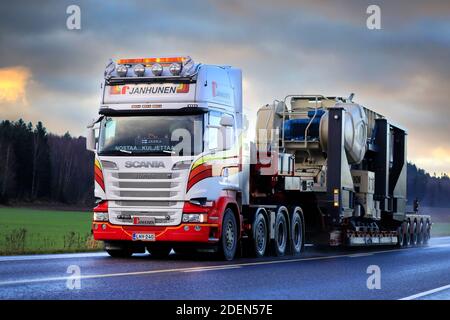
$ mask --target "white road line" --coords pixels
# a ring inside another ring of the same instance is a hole
[[[229,266],[231,267],[225,266],[221,266],[219,267],[215,267],[211,268],[205,267],[200,269],[192,270],[183,271],[184,273],[197,272],[212,271],[219,270],[223,270],[232,269],[243,268],[240,266]]]
[[[350,257],[353,255],[349,255],[341,254],[343,255],[324,256],[307,258],[289,259],[281,260],[261,261],[223,265],[225,264],[218,265],[195,267],[184,268],[164,269],[121,273],[99,274],[80,276],[80,280],[87,279],[94,279],[126,276],[147,275],[164,273],[185,272],[194,271],[198,270],[203,271],[207,268],[211,269],[214,268],[224,268],[243,267],[263,265],[280,264],[297,262],[321,260],[325,260]],[[51,277],[47,278],[27,279],[6,281],[0,282],[0,286],[9,285],[27,284],[57,281],[64,281],[70,278],[68,277]],[[394,252],[399,251],[406,251],[415,248],[407,248],[405,249],[395,249],[370,252],[370,254],[377,254]]]
[[[370,256],[374,254],[372,253],[360,253],[356,254],[348,255],[348,257],[353,258],[361,257]]]
[[[412,300],[429,295],[442,291],[449,289],[450,289],[450,284],[448,285],[447,285],[437,288],[427,291],[419,293],[403,298],[399,299],[400,300]]]

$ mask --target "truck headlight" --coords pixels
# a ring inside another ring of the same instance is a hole
[[[144,75],[145,71],[145,66],[141,64],[139,64],[134,67],[134,72],[136,75],[136,76],[140,77]]]
[[[102,222],[109,221],[109,217],[107,212],[94,212],[93,220],[98,222],[100,221]]]
[[[156,76],[160,76],[161,75],[163,71],[163,67],[160,64],[156,63],[152,65],[151,69],[152,73]]]
[[[185,223],[202,223],[207,222],[207,214],[202,213],[191,213],[187,214],[188,213],[184,214],[183,215],[182,221]]]
[[[172,63],[169,68],[170,73],[175,76],[178,76],[181,72],[182,67],[181,64],[177,63]]]
[[[125,77],[127,74],[128,69],[127,66],[123,65],[119,65],[116,69],[117,74],[121,77]]]

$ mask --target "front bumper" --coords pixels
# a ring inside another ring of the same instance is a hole
[[[169,227],[149,226],[126,226],[114,225],[107,222],[93,222],[92,228],[94,237],[95,240],[110,241],[120,240],[123,241],[133,241],[133,233],[154,234],[155,241],[149,241],[149,243],[160,242],[179,242],[202,243],[215,243],[219,240],[217,238],[218,224],[202,223],[187,223]]]

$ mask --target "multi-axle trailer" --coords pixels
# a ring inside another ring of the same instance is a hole
[[[200,249],[217,250],[227,260],[233,259],[238,251],[262,257],[270,252],[276,255],[301,254],[305,241],[318,244],[357,246],[380,245],[412,246],[426,244],[430,238],[431,220],[430,216],[406,212],[406,131],[379,114],[353,102],[353,95],[347,98],[316,95],[291,95],[259,109],[256,116],[256,134],[254,142],[246,143],[243,116],[241,70],[232,67],[198,64],[188,57],[123,59],[106,67],[99,116],[89,126],[87,148],[95,152],[95,194],[98,204],[94,211],[93,231],[95,239],[104,241],[107,252],[114,256],[126,256],[147,250],[153,255],[164,256],[172,250],[185,253]]]

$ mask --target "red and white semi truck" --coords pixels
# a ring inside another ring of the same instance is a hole
[[[108,64],[105,71],[99,115],[88,127],[87,148],[95,153],[95,197],[98,205],[94,208],[92,231],[95,239],[104,241],[106,251],[113,257],[124,257],[147,250],[154,256],[167,256],[173,248],[176,253],[198,250],[216,250],[228,261],[243,252],[259,257],[270,253],[279,256],[301,253],[305,243],[354,246],[383,245],[409,246],[427,244],[432,226],[430,216],[406,212],[406,131],[379,114],[353,102],[353,95],[347,98],[316,95],[291,95],[259,109],[256,116],[256,142],[246,143],[244,135],[241,70],[233,67],[195,63],[190,57],[155,58],[123,59]]]

